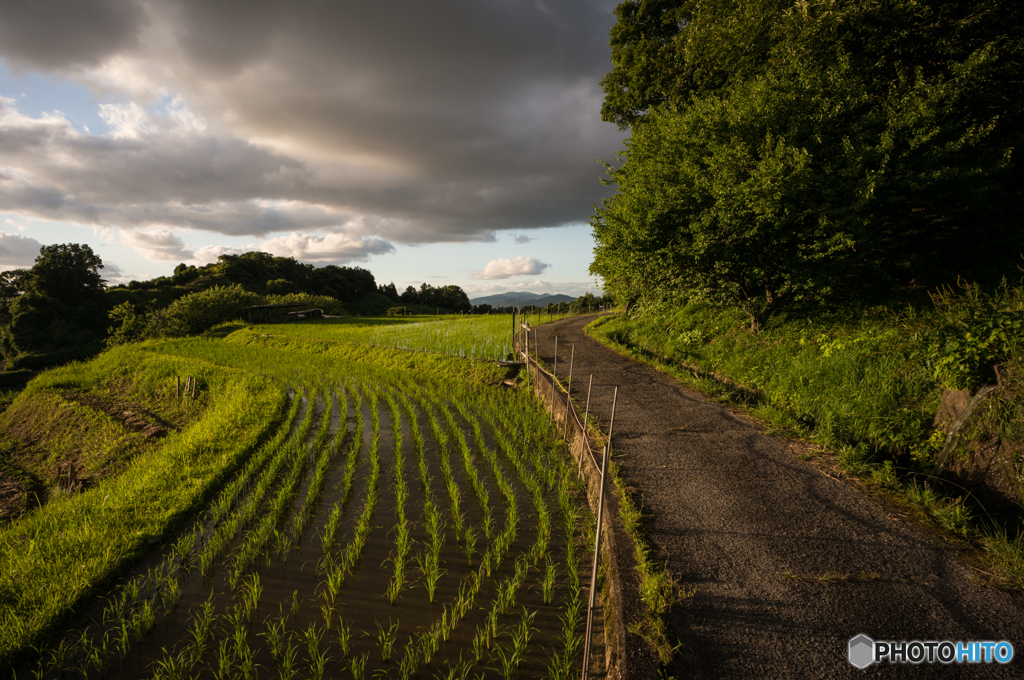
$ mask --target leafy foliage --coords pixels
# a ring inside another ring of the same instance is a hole
[[[991,295],[984,294],[978,285],[962,284],[963,293],[958,295],[950,288],[944,288],[932,296],[943,323],[920,336],[924,344],[922,356],[938,382],[955,389],[967,389],[986,382],[994,382],[993,370],[998,365],[1019,354],[1024,345],[1024,289],[1003,287],[1001,291]]]
[[[218,324],[238,318],[243,307],[261,303],[261,296],[246,290],[238,284],[230,286],[216,286],[204,291],[193,293],[177,300],[165,309],[158,311],[151,315],[147,329],[147,335],[154,337],[180,337],[199,334]]]
[[[756,330],[782,309],[890,299],[907,289],[937,287],[960,276],[991,283],[1012,269],[1024,247],[1016,210],[1023,195],[1024,179],[1010,152],[1022,142],[1022,64],[1024,13],[1016,4],[998,0],[983,3],[827,0],[790,3],[762,0],[746,3],[631,0],[620,4],[612,41],[614,69],[605,80],[605,118],[632,129],[621,167],[608,169],[618,193],[600,206],[592,220],[597,245],[592,269],[621,302],[697,299],[740,305]]]
[[[433,313],[439,309],[446,313],[460,313],[472,311],[472,306],[467,295],[459,286],[450,285],[435,287],[423,282],[419,290],[409,285],[399,298],[404,304],[421,308],[423,313]]]
[[[85,244],[60,244],[42,247],[33,267],[8,277],[5,282],[5,299],[0,300],[0,351],[8,360],[8,368],[39,368],[69,360],[84,358],[99,350],[105,321],[104,288],[99,271],[103,266],[101,259]]]

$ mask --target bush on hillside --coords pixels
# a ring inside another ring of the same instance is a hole
[[[199,334],[217,325],[240,317],[242,308],[262,303],[261,296],[247,291],[240,285],[236,284],[229,286],[215,286],[206,290],[190,294],[178,299],[166,308],[150,314],[146,332],[146,337],[180,337]]]

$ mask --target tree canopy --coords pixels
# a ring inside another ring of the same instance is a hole
[[[632,131],[618,167],[607,167],[617,193],[600,206],[591,220],[597,245],[591,271],[605,278],[606,290],[624,302],[686,297],[738,304],[746,310],[755,330],[782,308],[884,298],[909,287],[936,286],[962,275],[979,281],[1011,271],[1024,247],[1018,214],[1024,179],[1013,154],[1023,135],[1024,15],[1015,3],[888,0],[711,1],[630,0],[619,5],[611,42],[614,68],[605,79],[604,118]]]
[[[13,366],[40,367],[56,362],[87,357],[99,349],[106,323],[106,308],[103,295],[104,285],[99,270],[103,268],[102,260],[85,244],[59,244],[42,247],[33,267],[28,270],[19,271],[4,279],[4,299],[0,301],[0,352]]]
[[[467,295],[460,286],[452,285],[434,287],[424,282],[418,290],[412,286],[408,286],[406,290],[399,296],[401,301],[404,305],[422,308],[421,312],[432,313],[438,309],[444,312],[451,312],[460,313],[472,311],[472,306]]]

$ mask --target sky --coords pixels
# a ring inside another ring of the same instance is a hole
[[[386,3],[318,0],[219,2],[204,0],[38,0],[0,4],[0,269],[31,266],[41,244],[86,242],[102,257],[110,284],[170,274],[177,263],[206,264],[226,253],[260,250],[310,263],[365,267],[381,283],[459,285],[472,297],[513,290],[578,295],[601,285],[588,271],[594,245],[588,221],[594,207],[612,191],[599,181],[621,147],[625,133],[600,119],[601,79],[611,67],[608,43],[614,0],[393,0]]]

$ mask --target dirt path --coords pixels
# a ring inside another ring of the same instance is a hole
[[[684,588],[697,590],[688,606],[677,606],[669,616],[669,638],[682,644],[669,674],[679,678],[1023,677],[1021,658],[1008,664],[891,666],[883,662],[858,671],[847,662],[849,639],[862,633],[876,640],[1007,640],[1024,655],[1024,613],[1009,595],[970,583],[970,568],[849,483],[831,478],[796,457],[788,440],[765,435],[755,425],[649,367],[622,356],[585,336],[582,330],[595,316],[572,318],[539,327],[539,354],[550,369],[554,356],[554,336],[558,336],[558,376],[567,378],[571,344],[575,344],[573,398],[584,404],[589,374],[594,376],[591,410],[607,432],[614,385],[620,386],[613,445],[626,482],[643,498],[655,558],[665,562]],[[817,578],[826,574],[847,575],[848,580],[825,582]]]

